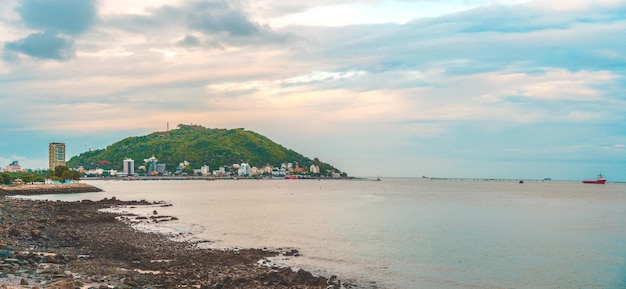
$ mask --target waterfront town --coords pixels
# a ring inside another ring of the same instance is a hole
[[[81,177],[94,178],[108,177],[115,178],[150,177],[162,176],[166,177],[183,176],[189,177],[196,176],[222,178],[242,177],[257,178],[265,177],[266,178],[305,178],[323,175],[332,178],[339,178],[343,176],[340,173],[331,171],[327,172],[320,172],[320,167],[315,165],[311,165],[307,167],[301,167],[298,163],[284,162],[277,166],[272,166],[268,164],[262,167],[252,166],[245,162],[237,164],[225,165],[213,170],[207,165],[200,165],[196,167],[184,159],[173,169],[167,168],[165,164],[159,163],[157,158],[153,155],[138,163],[134,160],[129,158],[124,159],[122,170],[98,168],[87,170],[81,166],[77,168],[69,168],[79,173]],[[52,171],[57,167],[66,165],[65,158],[65,143],[49,143],[49,170]],[[29,171],[20,166],[18,161],[13,161],[5,167],[0,168],[0,172],[15,173]]]

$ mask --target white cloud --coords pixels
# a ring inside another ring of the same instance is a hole
[[[529,3],[529,6],[537,9],[544,10],[562,12],[585,12],[596,9],[617,9],[626,7],[626,1],[622,0],[595,0],[591,1],[585,0],[571,0],[567,1],[555,0],[534,0]]]
[[[385,167],[387,160],[422,159],[421,152],[427,151],[432,162],[445,161],[440,154],[453,153],[471,164],[471,155],[483,154],[486,148],[475,146],[468,134],[478,134],[494,153],[512,147],[501,142],[501,133],[517,132],[516,137],[546,129],[541,138],[559,147],[580,145],[581,129],[589,139],[599,138],[598,131],[582,125],[610,127],[613,135],[615,123],[623,123],[624,44],[621,39],[626,23],[607,7],[619,7],[624,1],[603,1],[591,6],[579,1],[561,11],[550,2],[500,1],[274,1],[248,1],[224,2],[220,11],[233,16],[221,22],[202,22],[202,16],[212,15],[209,10],[194,11],[196,2],[101,0],[96,25],[75,37],[76,57],[65,62],[21,58],[19,62],[0,64],[4,82],[0,82],[1,113],[8,119],[8,125],[38,133],[94,135],[127,129],[147,131],[164,130],[165,124],[194,123],[214,127],[244,127],[258,131],[294,149],[318,156],[324,154],[339,164],[364,164],[363,155],[371,155]],[[0,32],[20,39],[32,33],[10,19],[14,13],[3,6],[0,10]],[[541,150],[526,142],[512,149]],[[390,22],[385,24],[320,27],[332,25]],[[452,142],[468,149],[442,148]],[[406,25],[397,25],[413,18],[421,18]],[[195,23],[184,16],[191,14],[197,16]],[[587,15],[594,21],[582,21],[580,15]],[[320,13],[330,22],[320,23]],[[316,25],[297,28],[292,24]],[[284,129],[293,124],[299,129]],[[231,23],[232,27],[217,27]]]

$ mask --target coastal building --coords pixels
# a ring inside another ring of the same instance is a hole
[[[309,172],[312,174],[318,174],[320,173],[320,169],[319,166],[314,165],[312,164],[309,169]]]
[[[131,176],[134,175],[134,160],[130,159],[131,158],[126,158],[123,162],[123,174],[127,176]]]
[[[104,174],[104,170],[100,168],[96,168],[98,169],[92,169],[85,172],[85,174],[92,176],[100,176]]]
[[[219,170],[215,170],[213,171],[213,175],[218,176],[224,176],[226,175],[226,171],[225,167],[220,167]]]
[[[210,169],[208,165],[205,165],[200,168],[200,172],[203,176],[207,176],[211,174]]]
[[[65,143],[49,143],[49,170],[53,170],[58,166],[64,166],[66,165],[65,160]]]
[[[182,161],[184,162],[179,163],[178,169],[182,171],[183,170],[188,166],[191,164],[187,161]]]
[[[18,163],[18,161],[14,161],[5,167],[4,171],[9,172],[18,172],[22,171],[22,169],[21,167]]]
[[[146,170],[148,174],[156,174],[157,172],[157,160],[154,155],[150,158],[146,159],[144,159]]]
[[[250,174],[250,169],[251,169],[249,164],[247,163],[243,163],[240,166],[239,170],[238,168],[238,175],[241,176],[249,176]]]
[[[156,172],[159,173],[164,174],[166,171],[166,165],[164,164],[156,164]]]

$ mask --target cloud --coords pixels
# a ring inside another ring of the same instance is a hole
[[[616,11],[603,9],[591,10],[585,14],[539,10],[527,5],[510,6],[491,6],[429,19],[419,19],[405,25],[387,24],[323,28],[315,27],[288,27],[283,29],[306,39],[304,53],[297,51],[300,57],[305,57],[320,64],[330,63],[353,69],[371,71],[383,71],[414,68],[421,70],[442,69],[447,75],[468,74],[493,71],[515,67],[522,70],[537,67],[557,67],[572,70],[613,70],[626,67],[626,41],[615,41],[622,38],[626,27],[626,20],[616,18]]]
[[[5,59],[11,58],[15,60],[15,57],[10,57],[11,53],[21,53],[39,59],[43,59],[66,60],[72,58],[75,54],[75,50],[74,43],[71,39],[67,39],[51,31],[46,31],[44,32],[34,33],[29,35],[25,38],[12,42],[6,43],[4,48],[9,54],[9,56],[5,56]]]
[[[622,41],[626,20],[617,17],[622,6],[588,5],[581,3],[559,11],[558,5],[541,5],[541,1],[510,5],[495,5],[419,19],[409,23],[368,24],[333,27],[309,26],[270,26],[252,10],[260,5],[281,4],[259,14],[281,16],[335,4],[331,1],[278,3],[274,0],[246,3],[242,1],[151,1],[147,4],[120,0],[101,2],[98,20],[81,33],[53,26],[49,29],[38,28],[11,8],[6,19],[0,19],[0,30],[8,36],[3,44],[6,59],[29,55],[35,59],[52,59],[73,61],[1,63],[0,112],[7,117],[6,125],[0,125],[3,134],[15,127],[28,133],[8,133],[11,142],[0,142],[0,149],[20,156],[27,153],[9,151],[16,148],[26,151],[28,143],[44,144],[40,158],[45,158],[47,142],[59,140],[77,143],[76,154],[86,147],[101,147],[125,136],[165,129],[165,124],[194,123],[212,127],[247,127],[306,154],[321,157],[351,172],[361,169],[365,175],[373,159],[382,168],[401,163],[430,159],[430,164],[449,163],[449,168],[474,162],[476,156],[489,161],[560,159],[579,160],[581,150],[574,152],[559,149],[570,147],[623,149],[624,91],[626,84],[626,42]],[[388,2],[363,0],[340,4],[344,9],[355,3],[374,6]],[[495,1],[463,1],[478,6]],[[597,156],[602,160],[615,159],[615,154]],[[36,141],[31,135],[41,135]]]
[[[23,0],[17,11],[27,26],[31,28],[42,30],[56,30],[69,35],[76,35],[84,32],[94,24],[97,13],[95,0]]]
[[[186,35],[183,39],[177,42],[178,44],[179,45],[185,47],[195,47],[200,46],[200,41],[199,37],[192,35]]]
[[[192,47],[203,46],[211,48],[221,48],[229,46],[243,46],[263,44],[285,43],[291,35],[279,34],[272,30],[269,26],[263,25],[251,20],[247,14],[240,8],[232,5],[225,1],[214,0],[216,1],[190,1],[178,6],[168,5],[148,9],[139,14],[115,14],[103,16],[103,22],[108,26],[127,32],[153,36],[152,39],[161,39],[161,43],[171,42],[172,37],[177,39],[174,43],[183,47]],[[184,33],[181,40],[181,32]]]
[[[191,28],[210,34],[217,33],[225,33],[231,36],[248,36],[260,34],[261,27],[257,24],[253,23],[240,11],[233,9],[223,2],[198,2],[193,4],[193,10],[189,10],[187,17]]]

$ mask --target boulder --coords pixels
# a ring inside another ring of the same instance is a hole
[[[62,279],[49,284],[43,288],[47,289],[74,289],[75,287],[75,285],[72,279]]]

